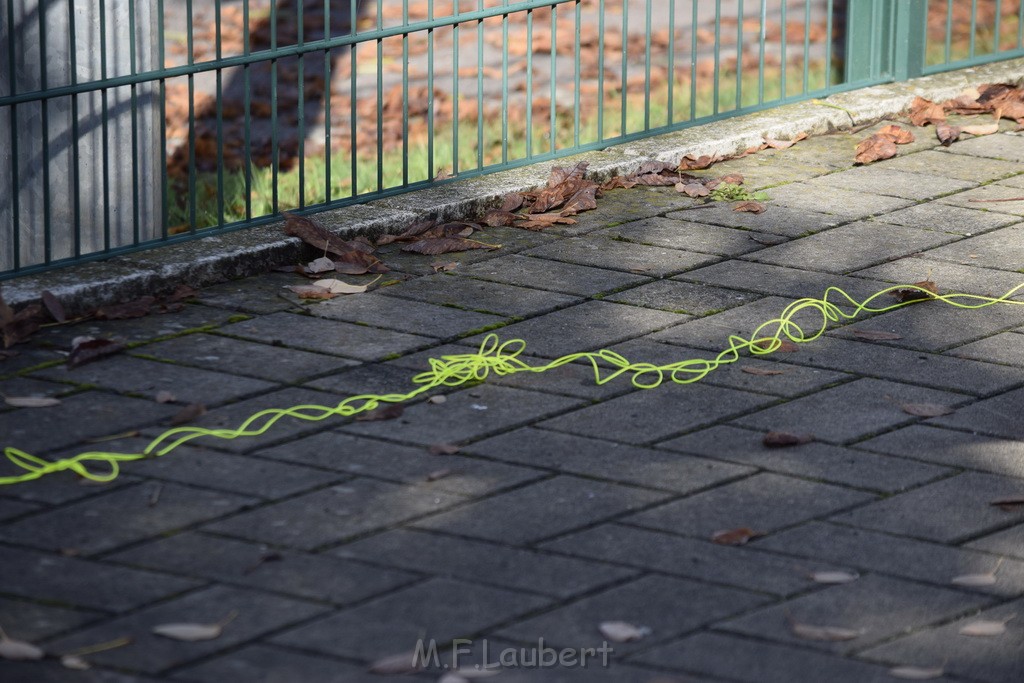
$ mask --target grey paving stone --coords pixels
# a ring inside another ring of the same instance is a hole
[[[773,203],[794,209],[812,211],[827,214],[841,220],[856,220],[906,207],[912,204],[913,200],[891,197],[883,197],[872,194],[830,187],[822,188],[806,182],[797,182],[766,190]]]
[[[1024,676],[1024,660],[1019,645],[1024,635],[1024,625],[1017,619],[1011,618],[1019,615],[1024,605],[1024,600],[1018,600],[968,615],[948,624],[910,634],[861,653],[862,657],[894,664],[912,664],[928,666],[940,666],[952,674],[995,683],[1021,680]],[[997,637],[983,638],[960,635],[958,631],[968,623],[980,619],[1006,621],[1006,633]]]
[[[465,497],[450,493],[429,482],[405,486],[363,478],[358,478],[345,483],[252,510],[207,526],[205,530],[240,538],[293,548],[308,550],[383,528],[441,510],[463,501]]]
[[[832,520],[845,524],[923,539],[951,543],[956,543],[993,531],[1024,519],[1024,510],[1004,511],[989,502],[1024,495],[1024,481],[977,472],[967,472],[860,508],[854,511],[837,515]]]
[[[17,683],[81,683],[84,679],[91,683],[155,683],[158,679],[136,674],[123,674],[97,668],[91,668],[87,674],[66,668],[55,661],[34,661],[5,662],[4,674],[6,678]]]
[[[401,251],[405,244],[395,243],[379,248],[377,254],[391,267],[397,272],[418,275],[430,275],[436,272],[435,264],[456,263],[455,269],[459,271],[506,255],[548,243],[557,239],[557,235],[548,230],[541,232],[525,230],[520,228],[487,228],[484,232],[478,233],[473,237],[489,244],[499,244],[501,249],[493,250],[480,249],[429,256]]]
[[[575,664],[570,667],[560,665],[542,668],[535,666],[531,662],[558,656],[559,650],[551,648],[546,652],[554,651],[554,656],[542,651],[537,642],[523,644],[500,638],[487,638],[488,652],[485,658],[480,640],[472,642],[477,646],[473,652],[458,659],[463,673],[476,673],[476,662],[485,662],[489,667],[499,662],[499,668],[492,669],[500,672],[502,683],[721,683],[717,680],[677,675],[667,676],[663,673],[629,665],[617,660],[612,645],[605,661],[604,654],[596,649],[586,652],[586,667]],[[509,660],[516,659],[526,664],[518,667],[500,667],[502,654]],[[573,647],[570,661],[579,661],[584,655],[582,649]],[[437,667],[427,668],[431,674],[440,672]]]
[[[922,460],[953,467],[979,470],[1002,475],[1024,478],[1024,442],[1017,439],[992,438],[966,432],[948,430],[925,424],[915,424],[883,434],[872,439],[858,443],[857,448]]]
[[[386,592],[417,580],[420,575],[396,569],[389,569],[321,554],[317,555],[285,550],[273,550],[266,546],[193,532],[187,532],[167,538],[160,539],[108,556],[105,560],[137,567],[168,571],[217,582],[245,586],[313,600],[344,604],[355,602]]]
[[[301,307],[282,298],[280,294],[287,285],[301,284],[301,280],[293,274],[269,273],[262,276],[232,281],[203,288],[199,295],[200,301],[206,305],[261,315],[286,310],[295,310]]]
[[[377,327],[441,338],[454,338],[475,329],[506,321],[503,317],[395,298],[372,293],[353,297],[332,299],[312,308],[310,312],[319,317],[349,321]]]
[[[748,259],[760,262],[795,268],[802,268],[840,274],[862,269],[953,241],[957,237],[944,233],[867,221],[849,224],[818,234],[769,248],[747,255]]]
[[[727,419],[775,401],[773,397],[702,384],[680,385],[669,382],[655,389],[635,392],[577,410],[542,422],[540,426],[558,431],[635,444],[649,444],[692,429]]]
[[[1009,161],[999,161],[989,158],[981,158],[964,154],[954,157],[945,156],[952,152],[958,152],[960,148],[958,144],[956,150],[943,148],[901,155],[893,159],[878,162],[878,167],[921,173],[931,174],[977,182],[986,182],[1024,171],[1024,165]]]
[[[982,550],[988,552],[1024,559],[1024,524],[1020,524],[984,537],[968,543],[964,547]]]
[[[717,531],[746,527],[765,533],[800,522],[826,515],[834,511],[872,500],[874,495],[838,487],[770,473],[761,473],[740,481],[731,483],[632,515],[624,519],[624,523],[708,539]]]
[[[554,264],[550,260],[519,255],[510,255],[465,268],[461,274],[486,280],[528,287],[532,287],[579,296],[590,296],[651,280],[643,275],[565,263]]]
[[[797,299],[808,297],[819,298],[824,296],[829,287],[840,287],[855,298],[865,298],[876,291],[882,284],[856,278],[740,260],[731,260],[678,275],[676,279],[746,290],[757,293]],[[834,294],[829,301],[841,302]]]
[[[0,564],[0,578],[6,594],[67,606],[74,606],[109,612],[123,612],[198,587],[199,582],[166,574],[120,567],[111,564],[5,546],[3,552],[4,562]]]
[[[731,334],[749,339],[763,324],[779,319],[793,300],[770,296],[720,313],[689,321],[649,336],[651,340],[684,346],[711,349],[717,352],[729,348]],[[806,307],[790,315],[789,320],[809,335],[821,328],[826,321],[819,308]],[[773,337],[778,329],[777,325],[764,327],[759,336],[764,340]],[[771,358],[784,357],[797,354],[779,353]],[[745,358],[752,354],[743,350],[740,355]],[[804,346],[796,353],[805,353]]]
[[[125,356],[116,356],[99,363],[88,364],[68,371],[65,365],[41,371],[40,375],[59,381],[67,381],[98,386],[143,396],[153,400],[160,391],[170,392],[179,404],[202,403],[208,405],[214,405],[273,388],[274,384],[256,379],[235,376],[223,373]]]
[[[873,435],[920,419],[902,411],[901,405],[907,403],[931,403],[953,407],[961,405],[967,400],[965,396],[952,393],[876,379],[864,378],[740,417],[734,421],[743,426],[761,429],[813,435],[820,440],[833,443],[843,443]]]
[[[668,213],[666,218],[698,222],[744,229],[788,237],[797,237],[815,233],[835,227],[848,219],[835,217],[806,208],[791,208],[777,203],[768,203],[766,211],[760,214],[734,211],[732,203],[717,203],[705,209]]]
[[[407,393],[417,387],[411,381],[417,372],[393,363],[375,363],[371,364],[363,364],[344,369],[339,372],[309,382],[304,386],[329,392],[339,399],[367,393],[379,394]],[[431,390],[422,395],[424,398],[440,392],[440,390]],[[429,366],[423,365],[416,369],[422,371],[429,369]],[[431,351],[430,356],[436,355]]]
[[[758,541],[757,547],[796,556],[835,563],[857,570],[883,573],[950,587],[952,579],[963,575],[993,572],[998,562],[996,585],[959,588],[993,595],[1016,596],[1024,592],[1024,562],[997,558],[986,553],[826,523],[811,522]]]
[[[367,672],[366,666],[360,666],[341,661],[335,658],[308,654],[289,649],[256,643],[192,666],[188,666],[175,673],[174,679],[207,683],[222,683],[226,681],[244,681],[248,683],[284,683],[288,681],[307,683],[379,683],[381,676]]]
[[[653,633],[637,642],[613,644],[617,655],[628,654],[657,640],[663,640],[767,602],[765,596],[743,590],[716,586],[680,578],[660,576],[645,576],[499,630],[497,634],[523,641],[534,642],[540,637],[554,646],[599,647],[604,639],[596,627],[604,621],[621,621],[650,628]]]
[[[800,563],[749,547],[725,546],[672,534],[616,524],[607,524],[573,534],[545,543],[541,547],[562,553],[721,584],[785,596],[804,591],[813,585],[810,575],[814,571],[837,568],[836,566],[817,562]]]
[[[556,472],[573,474],[681,493],[691,492],[752,473],[753,469],[701,458],[683,457],[655,450],[533,428],[527,428],[503,434],[468,446],[465,450],[499,459],[546,469]]]
[[[1020,216],[1024,215],[1024,200],[1019,199],[1022,194],[1019,188],[998,184],[990,184],[955,194],[943,197],[938,200],[943,203],[966,208],[976,209],[980,207],[992,212]]]
[[[882,345],[864,339],[845,339],[825,336],[804,347],[807,353],[791,354],[792,362],[811,365],[919,385],[980,395],[987,395],[1024,383],[1024,371],[992,364]]]
[[[369,660],[415,650],[418,640],[435,640],[439,649],[456,637],[468,636],[494,625],[547,604],[549,599],[491,587],[446,579],[433,579],[428,582],[399,591],[277,635],[271,639],[273,643],[300,647],[305,650]]]
[[[972,359],[995,363],[999,363],[1018,366],[1024,366],[1024,348],[1018,335],[1008,332],[999,334],[946,351],[946,355],[957,359]]]
[[[141,347],[136,353],[184,364],[219,371],[230,369],[231,373],[279,382],[296,382],[354,364],[352,360],[291,349],[286,350],[272,345],[256,343],[211,334],[193,334]]]
[[[550,267],[551,274],[561,276],[558,263],[563,262],[662,277],[718,261],[718,256],[679,249],[624,242],[590,235],[583,238],[571,238],[555,242],[527,251],[527,255],[556,261]]]
[[[818,192],[826,192],[838,188],[876,195],[891,196],[914,200],[923,200],[977,186],[977,181],[961,180],[930,174],[911,172],[871,165],[859,167],[815,178],[806,182],[815,187]]]
[[[606,296],[606,300],[696,316],[703,316],[746,303],[758,298],[756,294],[699,283],[680,282],[675,280],[661,280]]]
[[[874,220],[886,223],[940,231],[969,236],[978,234],[1013,223],[1018,220],[1009,215],[983,210],[984,204],[975,204],[973,208],[965,208],[937,202],[928,202],[889,213],[876,216]]]
[[[416,522],[417,527],[438,530],[461,535],[498,541],[505,543],[526,544],[602,521],[666,498],[667,494],[568,476],[561,476],[506,493],[493,496],[476,503]]]
[[[731,680],[752,683],[791,683],[811,674],[815,680],[833,683],[890,683],[893,679],[885,667],[791,646],[772,643],[724,633],[702,632],[657,647],[633,657],[635,661],[672,669],[680,669],[704,676],[721,676]]]
[[[663,188],[638,186],[630,189],[619,189],[603,193],[602,198],[595,210],[585,212],[574,217],[577,222],[575,225],[560,225],[543,232],[569,236],[573,236],[612,226],[622,222],[624,217],[635,219],[645,218],[684,208],[693,204],[694,200],[676,191],[673,187]]]
[[[437,304],[507,316],[530,316],[548,312],[581,301],[578,297],[536,289],[492,282],[465,277],[459,277],[457,273],[440,273],[420,278],[408,283],[381,289],[380,294],[406,298]]]
[[[891,638],[902,633],[957,616],[991,603],[992,598],[879,575],[868,575],[850,583],[836,585],[717,624],[721,629],[805,647],[841,653],[848,653]],[[798,637],[790,629],[790,622],[819,626],[830,626],[865,631],[858,638],[838,642],[817,641]]]
[[[600,586],[635,575],[635,571],[598,562],[589,562],[546,553],[414,530],[396,529],[342,546],[330,552],[338,557],[359,559],[395,567],[520,591],[562,598],[591,591]]]
[[[418,350],[437,342],[434,338],[391,331],[382,330],[340,321],[282,312],[257,318],[230,326],[222,331],[232,335],[284,347],[301,349],[332,355],[340,355],[359,360],[374,361],[393,354]]]
[[[594,235],[629,242],[717,255],[733,256],[754,251],[770,245],[787,241],[783,238],[760,235],[746,231],[717,226],[713,227],[697,222],[661,217],[654,217],[623,224],[594,233]]]
[[[0,597],[0,612],[3,616],[3,628],[9,638],[31,642],[52,636],[58,633],[79,627],[96,620],[102,615],[95,612],[69,609],[65,607],[39,604],[31,602]]]
[[[1024,261],[1024,224],[1017,224],[980,235],[961,240],[953,244],[930,250],[927,255],[931,258],[969,265],[983,263],[985,267],[1016,271],[1019,272]]]
[[[689,316],[603,301],[589,301],[584,303],[511,325],[500,330],[499,335],[504,340],[515,338],[527,341],[526,351],[531,354],[552,358],[572,353],[597,349],[688,320]],[[466,340],[471,344],[479,344],[483,337],[479,335]]]
[[[1005,177],[998,180],[998,184],[1004,186],[1020,188],[1024,188],[1024,176],[1020,175]],[[1024,171],[1024,165],[1019,165],[1017,167],[1020,171]]]
[[[158,338],[179,335],[188,332],[212,329],[229,323],[237,314],[216,308],[193,304],[185,304],[183,310],[161,314],[159,307],[152,308],[150,314],[139,318],[116,320],[89,320],[42,329],[31,337],[34,341],[53,345],[69,352],[74,338],[78,336],[92,336],[100,338],[113,338],[128,343],[148,342]]]
[[[320,406],[330,409],[337,405],[338,397],[322,392],[299,388],[287,388],[214,409],[191,422],[186,426],[206,429],[236,431],[251,417],[265,410],[284,410],[297,406]],[[343,423],[344,419],[335,415],[330,415],[322,420],[306,420],[285,415],[275,422],[261,435],[252,434],[231,439],[208,435],[203,435],[188,441],[189,445],[210,448],[238,453],[249,452],[280,442],[291,441],[300,436],[335,427]],[[251,425],[246,432],[257,432],[276,417],[272,414],[268,414]],[[146,430],[146,436],[155,437],[165,431],[161,428]],[[310,409],[301,414],[312,416],[322,415],[321,411]]]
[[[6,521],[33,512],[41,510],[42,506],[32,503],[4,498],[0,498],[0,521]]]
[[[73,386],[56,382],[44,381],[42,377],[45,370],[37,376],[16,376],[0,381],[0,389],[6,397],[60,397],[76,390]],[[16,409],[5,402],[0,409],[0,411],[8,411]]]
[[[0,498],[38,503],[49,506],[61,504],[97,495],[136,483],[138,479],[122,472],[118,478],[110,482],[99,482],[83,479],[68,469],[67,471],[54,473],[21,484],[5,486],[0,492]],[[51,460],[78,455],[77,449],[53,454],[47,458]],[[5,475],[19,474],[24,471],[11,467],[0,467],[0,471]],[[113,448],[117,448],[118,442],[103,442]]]
[[[901,339],[876,343],[931,351],[939,351],[990,336],[1020,326],[1024,321],[1024,306],[1006,305],[996,305],[974,310],[958,308],[938,302],[921,302],[831,331],[831,336],[852,337],[856,330],[867,329],[889,332],[900,335]]]
[[[544,473],[535,470],[458,455],[440,456],[431,455],[427,448],[403,446],[373,439],[334,432],[324,432],[260,452],[260,458],[272,458],[289,462],[306,463],[336,471],[382,479],[399,483],[414,484],[431,480],[437,488],[459,494],[477,496],[544,477]]]
[[[162,486],[157,504],[152,505],[153,487],[140,484],[127,487],[7,524],[0,531],[0,538],[7,541],[50,550],[73,549],[85,555],[108,550],[155,535],[226,515],[254,502],[252,498],[221,492],[214,492],[167,483]]]
[[[1024,388],[1022,388],[980,401],[960,410],[953,414],[933,419],[934,424],[970,430],[993,436],[1024,440],[1024,423],[1020,419],[1020,410],[1021,402],[1024,397]]]
[[[1024,140],[1017,136],[998,133],[994,135],[976,137],[949,147],[948,151],[953,154],[985,157],[1024,163]]]
[[[427,446],[440,443],[458,443],[515,428],[553,414],[564,411],[581,404],[583,400],[487,384],[454,392],[447,396],[447,401],[440,405],[421,403],[411,407],[396,421],[380,421],[356,422],[344,428],[345,432],[360,435],[384,437],[421,444]]]
[[[820,481],[891,493],[950,474],[953,470],[900,458],[879,456],[852,449],[814,442],[791,448],[769,448],[763,445],[763,433],[750,431],[722,425],[706,429],[658,444],[658,447],[747,465],[784,474],[792,474]]]
[[[89,660],[102,665],[155,674],[212,655],[293,623],[308,619],[325,611],[324,607],[309,602],[293,600],[253,591],[221,586],[215,586],[82,630],[48,645],[55,650],[64,651],[108,641],[131,633],[133,638],[132,647],[112,649],[90,655]],[[151,629],[159,624],[184,622],[203,623],[216,623],[234,611],[239,616],[225,627],[222,635],[215,639],[197,642],[183,642],[152,634]]]
[[[965,265],[932,259],[922,256],[913,256],[857,272],[856,276],[900,284],[914,283],[924,280],[931,280],[937,283],[942,293],[965,293],[989,296],[999,296],[1021,283],[1024,279],[1019,274],[971,265]]]
[[[53,451],[73,445],[85,439],[121,433],[169,417],[178,411],[177,407],[157,404],[150,401],[94,392],[84,392],[64,399],[60,405],[43,408],[31,409],[25,408],[0,413],[0,434],[4,434],[4,444],[34,454]]]

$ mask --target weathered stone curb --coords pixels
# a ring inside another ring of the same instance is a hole
[[[652,158],[675,163],[687,155],[731,155],[761,144],[763,137],[789,139],[800,133],[818,135],[863,125],[900,114],[916,95],[939,101],[956,96],[966,88],[989,82],[1014,80],[1024,75],[1024,58],[833,95],[825,100],[830,106],[814,102],[804,102],[725,120],[562,159],[449,183],[362,205],[327,211],[318,215],[318,222],[344,236],[369,235],[399,231],[418,215],[432,215],[445,220],[466,217],[496,203],[506,193],[531,189],[545,183],[552,166],[588,162],[590,171],[597,178],[632,172],[646,159]],[[183,282],[196,288],[266,271],[269,267],[305,258],[309,254],[299,239],[283,236],[280,223],[173,245],[4,282],[1,289],[8,304],[17,305],[38,301],[41,291],[49,290],[73,313],[143,295],[167,293]]]

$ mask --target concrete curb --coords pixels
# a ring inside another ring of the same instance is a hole
[[[433,215],[444,220],[467,217],[497,203],[505,193],[529,190],[545,183],[552,166],[588,161],[590,172],[599,178],[631,172],[649,158],[676,163],[686,155],[731,155],[761,144],[763,137],[788,139],[802,132],[812,135],[844,130],[900,114],[916,95],[938,101],[954,97],[968,87],[1017,79],[1024,74],[1024,58],[838,94],[827,98],[828,106],[813,102],[803,102],[712,123],[553,161],[496,173],[319,214],[317,220],[336,233],[347,237],[400,231],[418,216]],[[297,239],[284,236],[279,222],[266,226],[229,233],[7,281],[2,284],[3,298],[13,306],[38,301],[42,290],[50,290],[71,314],[147,294],[159,295],[170,292],[180,283],[201,287],[266,271],[272,266],[306,259],[312,253]]]

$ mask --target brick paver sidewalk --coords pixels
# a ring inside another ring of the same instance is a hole
[[[626,378],[596,387],[586,366],[494,380],[411,405],[397,421],[283,422],[261,438],[197,442],[158,460],[127,464],[116,482],[97,486],[63,475],[0,489],[0,626],[56,655],[127,636],[132,644],[86,656],[93,670],[74,672],[55,661],[0,663],[3,681],[367,681],[370,663],[435,638],[442,667],[429,666],[419,680],[439,680],[454,656],[444,648],[454,638],[469,637],[463,667],[493,661],[539,648],[599,648],[601,622],[624,621],[651,631],[635,642],[614,643],[610,666],[505,669],[498,681],[885,681],[895,665],[945,669],[944,680],[1004,682],[1024,680],[1024,504],[993,506],[995,499],[1024,500],[1024,306],[966,311],[927,302],[839,327],[795,352],[739,361],[693,385],[634,391]],[[854,146],[865,134],[813,138],[790,149],[719,164],[711,172],[738,171],[774,197],[764,215],[733,213],[728,205],[680,212],[693,201],[671,190],[637,189],[608,192],[597,209],[561,231],[490,230],[503,249],[440,257],[460,262],[450,273],[430,274],[430,258],[394,252],[385,261],[414,278],[370,293],[305,306],[280,295],[296,276],[273,274],[209,288],[180,314],[50,329],[0,367],[4,395],[61,395],[59,407],[0,410],[0,443],[54,456],[94,449],[137,450],[188,402],[210,407],[196,425],[233,427],[259,408],[334,403],[353,393],[404,390],[429,357],[471,350],[487,330],[524,339],[536,359],[609,347],[633,360],[663,363],[714,354],[735,333],[748,334],[792,300],[838,285],[860,298],[892,283],[934,279],[942,289],[998,295],[1024,280],[1024,201],[970,202],[1024,195],[1024,137],[1003,133],[940,148],[930,139],[913,144],[893,160],[851,169]],[[57,352],[81,334],[114,335],[136,343],[127,353],[68,372]],[[238,611],[216,639],[182,643],[149,633],[158,623],[219,621]],[[815,434],[815,442],[778,450],[761,445],[768,429]],[[714,531],[747,526],[765,534],[740,547],[711,543]],[[1012,618],[1001,636],[962,636],[964,623]],[[900,410],[906,402],[954,406],[950,415],[922,419]],[[860,575],[845,584],[814,581],[819,570]],[[995,573],[990,585],[959,585],[955,576]],[[85,440],[125,432],[139,435],[96,445]],[[430,445],[458,444],[455,455],[431,455]],[[177,403],[155,402],[160,390],[172,391]],[[877,341],[865,330],[899,335]]]

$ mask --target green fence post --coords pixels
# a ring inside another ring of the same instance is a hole
[[[921,76],[924,68],[927,37],[927,0],[891,0],[893,5],[893,55],[891,73],[893,80],[902,81]]]
[[[885,28],[882,20],[883,0],[849,0],[846,7],[845,82],[852,83],[876,80],[882,72],[882,54],[879,49],[883,42],[881,39]]]

